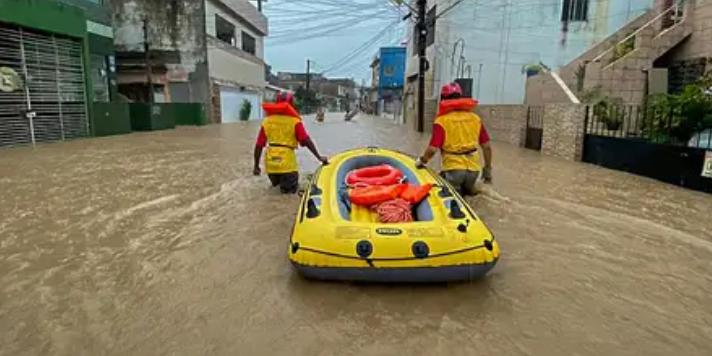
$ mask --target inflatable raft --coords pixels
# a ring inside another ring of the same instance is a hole
[[[379,148],[366,148],[344,152],[332,157],[329,165],[323,166],[316,171],[303,195],[290,239],[289,258],[298,272],[309,279],[381,282],[440,282],[473,280],[483,276],[495,265],[501,253],[493,235],[466,203],[445,180],[431,170],[416,168],[414,159],[404,154]],[[348,175],[355,170],[387,164],[402,172],[405,183],[419,185],[433,185],[430,194],[418,204],[412,206],[413,222],[399,223],[382,223],[373,209],[353,204],[349,198]]]

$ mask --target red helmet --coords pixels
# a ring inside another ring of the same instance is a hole
[[[441,98],[445,99],[449,98],[453,96],[458,96],[458,97],[463,95],[463,93],[462,89],[458,83],[453,82],[451,83],[444,84],[441,90]]]
[[[282,102],[286,102],[293,106],[294,102],[294,96],[291,92],[283,91],[284,92],[279,92],[276,97],[276,102],[278,103]]]

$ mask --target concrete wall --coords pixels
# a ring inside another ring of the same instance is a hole
[[[175,102],[198,102],[209,105],[209,82],[205,28],[205,10],[203,1],[182,0],[171,2],[172,6],[160,1],[122,0],[110,0],[113,14],[114,39],[117,55],[123,52],[133,55],[143,53],[144,40],[143,19],[148,21],[148,40],[152,51],[156,54],[161,53],[173,59],[162,62],[157,60],[154,65],[158,68],[162,66],[166,68],[165,80],[168,84],[171,100]],[[118,73],[120,81],[123,73]]]
[[[523,146],[525,141],[527,114],[527,105],[481,105],[476,108],[476,112],[482,120],[492,140],[506,142],[519,147]]]
[[[580,161],[582,156],[584,132],[585,110],[585,106],[580,104],[551,104],[545,106],[543,117],[543,128],[542,153],[546,155],[558,157],[566,159]]]
[[[562,32],[561,11],[561,1],[540,1],[535,6],[529,1],[510,1],[507,7],[503,2],[493,7],[492,2],[466,1],[440,18],[436,26],[436,43],[427,50],[433,74],[428,84],[437,88],[444,82],[452,81],[456,75],[457,60],[452,65],[451,58],[455,44],[464,41],[464,57],[472,69],[471,75],[477,83],[479,64],[483,64],[481,79],[481,91],[477,97],[484,104],[518,104],[523,102],[525,91],[525,76],[520,72],[524,64],[543,62],[554,69],[568,64],[592,46],[603,40],[652,7],[654,0],[589,0],[589,21],[569,23],[567,32]],[[407,74],[415,73],[418,61],[412,56],[413,47],[409,45]],[[437,3],[438,11],[452,4],[451,0],[430,0],[428,4]],[[455,57],[459,59],[460,49],[459,45]]]
[[[208,37],[208,61],[210,65],[210,77],[225,81],[232,82],[237,86],[243,86],[250,87],[255,90],[262,90],[266,84],[265,77],[264,62],[242,51],[214,38]]]

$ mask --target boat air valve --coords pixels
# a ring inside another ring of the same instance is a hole
[[[316,204],[313,199],[309,199],[307,203],[307,211],[306,216],[309,218],[314,218],[319,216],[320,215],[320,211],[319,210],[316,206]]]
[[[468,219],[464,222],[466,223],[460,223],[457,228],[459,232],[464,233],[466,233],[468,229],[470,222],[470,220]]]
[[[484,240],[484,245],[485,247],[488,251],[492,251],[494,247],[492,243],[492,241],[488,240]]]
[[[373,251],[373,247],[371,243],[370,242],[366,240],[362,240],[357,243],[356,247],[356,251],[358,255],[362,258],[367,258],[371,255]]]
[[[464,213],[462,211],[460,206],[456,200],[451,200],[450,205],[450,217],[454,219],[461,219],[466,217]]]
[[[424,242],[420,241],[416,241],[412,246],[412,252],[415,257],[420,259],[427,258],[429,254],[429,249],[428,245]]]

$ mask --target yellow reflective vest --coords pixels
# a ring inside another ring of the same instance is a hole
[[[454,111],[435,118],[435,123],[441,126],[446,134],[442,148],[441,146],[442,166],[442,171],[457,170],[481,171],[480,157],[478,152],[480,131],[482,127],[480,116],[468,111]]]
[[[298,163],[295,151],[299,145],[296,137],[295,128],[300,119],[296,117],[281,115],[272,115],[267,117],[263,120],[262,127],[267,138],[268,145],[265,157],[265,169],[268,174],[275,174],[295,172],[298,171]]]

